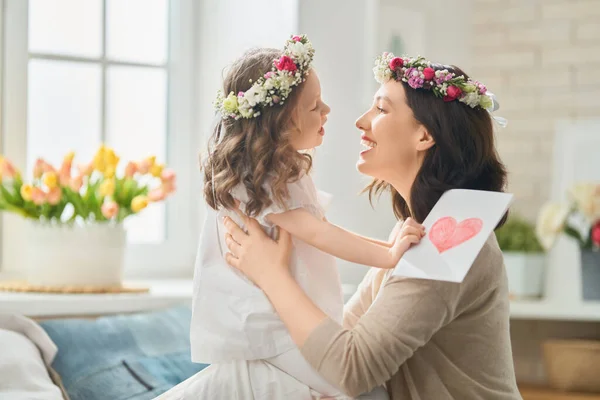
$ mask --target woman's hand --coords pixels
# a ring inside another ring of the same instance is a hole
[[[389,251],[392,262],[391,268],[394,268],[407,250],[414,244],[418,244],[425,234],[425,228],[420,224],[411,218],[407,218],[399,229],[399,224],[397,224],[392,232],[391,236],[393,236],[396,231],[397,233],[392,246]]]
[[[275,241],[265,234],[259,223],[254,219],[246,216],[238,210],[239,215],[247,228],[248,233],[244,232],[234,221],[226,217],[224,223],[227,233],[225,239],[230,252],[225,257],[228,264],[242,272],[258,286],[263,289],[270,281],[277,280],[281,273],[289,274],[289,265],[292,247],[291,236],[287,231],[279,229],[279,240]]]

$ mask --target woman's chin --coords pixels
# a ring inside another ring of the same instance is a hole
[[[369,163],[366,161],[361,157],[360,156],[356,164],[356,167],[359,172],[365,175],[370,175],[368,171],[369,171]]]

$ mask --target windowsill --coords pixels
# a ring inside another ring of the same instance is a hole
[[[0,312],[13,312],[32,317],[81,316],[89,316],[122,313],[149,311],[182,304],[191,304],[192,280],[161,280],[159,281],[137,281],[129,283],[139,286],[146,286],[151,289],[148,293],[100,294],[60,294],[5,292],[0,292]]]
[[[57,294],[35,293],[0,292],[0,312],[12,312],[22,314],[30,317],[87,316],[150,311],[183,304],[191,305],[192,291],[192,280],[165,280],[157,281],[137,281],[129,283],[138,286],[146,286],[151,289],[148,293],[102,294]],[[349,298],[356,289],[355,285],[343,284],[343,289],[345,301]]]

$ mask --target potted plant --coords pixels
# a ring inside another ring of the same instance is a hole
[[[579,245],[581,257],[582,295],[584,300],[600,300],[600,183],[577,183],[568,190],[566,203],[555,203],[551,202],[544,205],[538,216],[537,233],[543,246],[548,249],[554,244],[557,235],[563,233],[575,240]]]
[[[534,225],[521,217],[515,215],[511,215],[505,224],[500,228],[496,232],[499,245],[503,253],[509,286],[509,291],[512,298],[540,298],[543,294],[543,290],[545,263],[545,257],[544,250],[537,238]]]
[[[122,224],[127,218],[140,212],[151,203],[162,201],[175,191],[175,174],[157,162],[154,156],[137,162],[129,161],[124,168],[119,168],[120,159],[111,148],[101,145],[91,162],[79,165],[76,173],[72,167],[75,154],[71,152],[65,156],[60,166],[56,168],[41,158],[36,161],[31,182],[25,182],[21,174],[10,161],[0,156],[0,210],[18,214],[27,220],[27,249],[25,259],[28,283],[36,285],[61,286],[117,286],[121,284],[126,244],[126,232]]]

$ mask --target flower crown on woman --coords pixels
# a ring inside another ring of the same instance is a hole
[[[224,119],[254,118],[259,116],[263,107],[283,104],[290,94],[293,87],[297,86],[303,82],[311,67],[314,54],[314,49],[311,43],[305,35],[295,35],[286,41],[282,57],[274,60],[271,70],[262,77],[258,78],[248,90],[235,93],[231,92],[225,97],[223,92],[219,90],[214,104],[216,109]]]
[[[473,108],[479,107],[490,112],[496,111],[499,107],[494,95],[488,91],[485,85],[475,80],[466,78],[462,75],[457,75],[445,69],[434,69],[431,62],[420,56],[414,57],[397,57],[391,53],[385,52],[376,59],[373,71],[377,82],[384,83],[391,79],[404,82],[414,89],[430,90],[436,96],[447,102],[457,100]],[[498,122],[502,123],[502,118],[494,117]]]

